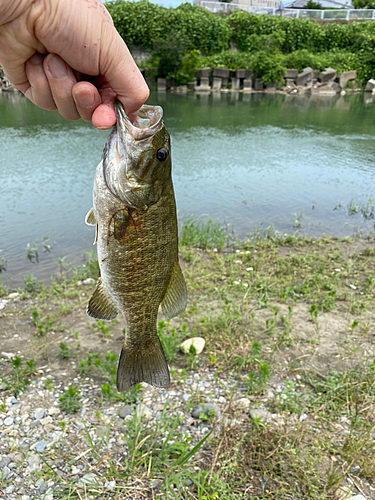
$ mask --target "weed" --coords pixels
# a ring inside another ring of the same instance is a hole
[[[37,243],[35,242],[33,246],[30,245],[30,243],[27,244],[26,249],[26,254],[29,261],[35,264],[35,263],[39,263],[39,256]]]
[[[51,380],[50,379],[46,379],[44,382],[45,387],[48,391],[52,391],[53,389],[53,385]]]
[[[25,278],[24,279],[24,287],[27,292],[32,293],[36,291],[36,286],[35,284],[37,280],[37,278],[31,275],[29,275]]]
[[[6,271],[7,261],[3,255],[3,252],[4,251],[0,250],[0,273],[3,273],[1,272]]]
[[[61,410],[67,413],[75,413],[81,408],[81,404],[79,400],[80,396],[80,391],[79,387],[75,387],[71,385],[66,389],[64,390],[62,395],[59,398],[59,405]]]
[[[48,316],[42,317],[40,312],[37,310],[32,310],[31,313],[31,318],[33,322],[36,327],[35,335],[40,336],[45,336],[51,329],[52,324],[56,321]]]
[[[69,359],[71,355],[71,351],[69,347],[64,343],[60,343],[60,347],[59,356],[63,359]]]
[[[159,321],[157,326],[157,330],[163,349],[166,358],[167,364],[175,361],[178,350],[185,332],[176,331],[176,329],[174,328],[169,329],[169,325],[163,321]]]
[[[225,229],[218,223],[213,222],[211,218],[208,218],[207,223],[201,220],[195,219],[192,216],[182,223],[182,227],[180,229],[180,235],[179,242],[181,247],[187,247],[191,246],[203,249],[211,248],[215,248],[220,251],[224,245],[227,238]]]
[[[110,332],[111,327],[118,323],[117,319],[112,320],[109,324],[104,320],[102,319],[95,319],[94,323],[91,327],[96,331],[101,331],[102,334],[104,338],[109,338],[113,336]],[[89,323],[87,325],[91,326]]]
[[[15,396],[24,391],[30,382],[30,378],[35,372],[35,363],[33,359],[28,360],[25,367],[22,367],[22,360],[20,357],[16,357],[11,360],[12,368],[12,375],[8,378],[0,376],[0,380],[2,383],[4,390],[8,390]]]
[[[303,213],[301,212],[297,213],[295,213],[294,216],[293,228],[296,229],[300,229],[301,227],[301,222],[303,218]]]

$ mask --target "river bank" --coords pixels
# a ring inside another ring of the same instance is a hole
[[[98,273],[95,258],[69,276],[63,274],[53,278],[51,286],[33,285],[1,297],[0,326],[2,391],[0,395],[0,466],[3,475],[0,498],[108,498],[234,498],[268,499],[272,498],[347,499],[359,494],[369,499],[374,497],[374,400],[375,318],[374,314],[375,254],[372,243],[360,240],[326,238],[314,239],[295,236],[255,238],[237,244],[230,253],[219,252],[220,238],[218,233],[203,250],[185,240],[179,255],[190,295],[185,314],[168,322],[160,317],[158,329],[172,373],[172,385],[166,390],[142,386],[120,396],[113,386],[123,334],[122,322],[106,323],[89,319],[84,312]],[[179,346],[185,339],[198,336],[206,340],[202,354],[182,354]]]

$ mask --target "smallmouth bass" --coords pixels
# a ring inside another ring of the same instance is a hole
[[[101,276],[87,307],[88,316],[98,319],[112,320],[121,312],[125,320],[126,333],[117,371],[117,389],[124,392],[142,381],[160,387],[168,387],[170,380],[169,371],[157,332],[157,316],[160,303],[164,314],[169,319],[183,312],[186,306],[187,296],[186,286],[178,259],[178,233],[175,200],[171,174],[170,138],[162,120],[163,111],[161,107],[143,105],[133,125],[127,117],[121,104],[117,101],[115,106],[117,122],[106,143],[101,161],[96,169],[93,192],[93,207],[86,216],[86,223],[96,226],[97,253]]]

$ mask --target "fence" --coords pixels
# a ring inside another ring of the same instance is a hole
[[[194,0],[194,4],[202,7],[212,12],[225,12],[229,13],[237,9],[241,9],[253,14],[280,15],[291,18],[334,20],[375,20],[375,10],[371,9],[354,9],[320,10],[296,9],[290,9],[286,8],[282,10],[278,10],[279,0],[249,0],[252,4],[248,5],[237,3],[228,3],[203,0]]]

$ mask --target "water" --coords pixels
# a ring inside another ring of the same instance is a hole
[[[363,94],[333,97],[318,97],[228,93],[215,95],[152,95],[148,102],[163,105],[166,124],[172,139],[173,172],[179,217],[208,214],[213,218],[229,223],[241,237],[261,226],[273,225],[282,232],[293,232],[297,226],[301,233],[319,236],[325,233],[339,236],[352,235],[354,231],[372,229],[373,221],[364,221],[360,214],[350,217],[346,208],[351,201],[353,207],[374,198],[375,118],[375,103],[372,95]],[[78,264],[84,252],[92,249],[93,229],[84,225],[84,217],[92,205],[91,196],[93,178],[108,132],[95,130],[84,122],[67,122],[55,112],[46,112],[35,107],[20,95],[3,92],[0,96],[0,147],[2,163],[0,169],[0,246],[7,261],[7,269],[2,278],[12,286],[19,285],[29,273],[46,280],[56,268],[59,256]],[[37,242],[40,261],[38,265],[28,262],[25,247]],[[43,237],[48,237],[52,252],[43,253]]]

